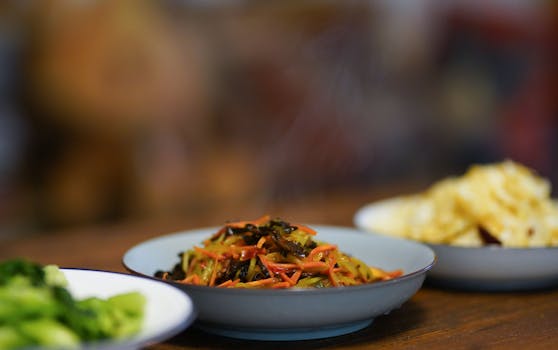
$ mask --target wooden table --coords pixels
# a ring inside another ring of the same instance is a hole
[[[328,339],[294,342],[261,342],[230,339],[207,334],[192,327],[164,343],[154,344],[149,349],[212,349],[219,348],[268,349],[283,348],[307,350],[320,348],[337,349],[487,349],[558,349],[558,289],[527,292],[501,293],[476,293],[437,289],[426,284],[410,301],[388,315],[377,318],[371,326],[355,333]],[[126,222],[117,225],[82,228],[15,238],[0,242],[0,258],[25,257],[41,263],[53,263],[65,267],[77,267],[126,272],[121,263],[124,252],[130,247],[144,240],[158,235],[186,229],[219,225],[230,219],[250,218],[262,215],[261,208],[267,213],[300,222],[319,224],[352,225],[352,216],[357,209],[373,199],[385,197],[386,193],[359,191],[348,191],[341,193],[322,195],[293,202],[250,208],[232,208],[186,214],[180,218]]]

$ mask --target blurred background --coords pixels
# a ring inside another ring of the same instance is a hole
[[[558,2],[523,0],[380,1],[282,0],[203,0],[131,1],[74,0],[4,1],[0,5],[0,238],[33,233],[137,219],[177,217],[205,212],[225,213],[238,207],[266,208],[268,204],[315,196],[327,200],[329,192],[392,189],[391,193],[420,190],[442,177],[463,173],[470,164],[512,159],[532,167],[558,187]]]

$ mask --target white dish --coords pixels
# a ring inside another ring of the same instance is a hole
[[[243,289],[197,286],[168,282],[177,285],[192,297],[194,304],[199,311],[197,326],[210,332],[237,338],[264,340],[296,340],[321,338],[340,335],[359,330],[369,325],[375,318],[399,307],[416,293],[423,283],[426,271],[432,267],[436,257],[431,249],[418,243],[386,237],[365,235],[351,228],[324,226],[312,226],[318,233],[315,239],[337,244],[340,250],[358,257],[368,264],[388,270],[403,269],[405,275],[391,280],[359,286],[312,289]],[[154,273],[159,270],[170,270],[178,261],[178,254],[199,244],[219,228],[206,228],[197,230],[181,232],[152,239],[139,244],[127,251],[123,259],[123,265],[133,273],[153,278]]]
[[[89,297],[107,298],[116,294],[135,291],[142,293],[147,299],[144,324],[140,333],[131,338],[118,341],[105,341],[96,343],[84,344],[83,348],[100,349],[104,350],[115,349],[137,349],[169,338],[183,330],[192,323],[196,315],[192,300],[180,290],[167,284],[127,274],[113,272],[63,268],[62,271],[68,281],[68,289],[73,296],[78,299]]]
[[[469,290],[490,291],[501,291],[528,290],[553,287],[558,285],[558,247],[540,248],[509,248],[497,246],[475,247],[464,247],[436,244],[428,244],[436,253],[438,260],[435,266],[427,274],[428,281],[437,285]],[[389,235],[389,232],[380,232],[376,223],[383,223],[388,220],[393,221],[396,207],[401,199],[397,197],[366,205],[358,210],[354,217],[354,222],[357,228],[369,232]]]

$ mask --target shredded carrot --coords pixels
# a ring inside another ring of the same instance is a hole
[[[319,261],[309,261],[301,264],[302,269],[303,271],[314,270],[326,270],[330,267],[329,266],[327,263]]]
[[[386,273],[386,277],[383,279],[392,279],[403,275],[403,271],[401,269],[397,269],[399,270],[390,271]]]
[[[187,284],[202,285],[225,288],[274,288],[339,286],[372,283],[398,277],[403,274],[403,270],[385,271],[376,267],[367,266],[370,270],[363,268],[366,264],[339,251],[337,245],[315,241],[310,237],[317,233],[307,226],[290,224],[279,219],[270,220],[270,216],[266,215],[255,220],[247,221],[239,221],[228,223],[209,239],[203,240],[203,246],[197,246],[180,254],[181,260],[175,268],[182,267],[186,277],[175,282]],[[176,274],[168,271],[161,274],[162,279],[171,280]],[[290,235],[294,230],[300,230],[300,234]],[[232,233],[227,227],[235,229]]]
[[[276,283],[277,281],[277,279],[273,277],[270,277],[270,278],[258,280],[253,281],[245,283],[245,285],[254,287],[259,286],[263,286]]]
[[[223,282],[217,285],[217,287],[226,287],[230,286],[233,282],[234,281],[230,279],[228,280]]]
[[[294,272],[290,279],[291,279],[291,283],[292,285],[296,285],[302,273],[302,270],[298,270]]]
[[[186,284],[192,284],[196,285],[200,284],[200,277],[197,275],[192,275],[178,282]]]
[[[289,283],[290,284],[292,283],[291,278],[287,276],[284,272],[280,272],[279,275],[283,280],[284,281]]]
[[[333,268],[332,271],[334,273],[341,273],[345,276],[349,278],[354,279],[355,278],[354,274],[347,270],[339,267],[335,267],[337,268]]]
[[[194,247],[195,250],[205,255],[206,255],[211,258],[214,259],[218,260],[220,257],[219,255],[215,253],[202,248],[195,246],[197,247]]]
[[[327,274],[328,274],[328,277],[333,286],[337,286],[339,285],[335,276],[334,270],[336,262],[336,258],[333,256],[328,256],[328,260],[329,266]]]
[[[265,257],[263,254],[259,254],[261,255],[258,255],[259,260],[263,265],[266,269],[269,275],[271,275],[273,274],[269,266],[269,262]]]
[[[311,235],[315,235],[318,233],[315,230],[307,226],[298,224],[294,224],[293,226],[295,226],[299,229],[306,232],[307,233]]]
[[[247,221],[240,221],[227,223],[226,226],[236,228],[243,228],[247,225],[250,224],[256,226],[262,225],[270,220],[270,216],[269,215],[265,215],[255,220]]]
[[[261,253],[263,253],[262,248],[258,247],[254,245],[255,246],[230,246],[230,248],[231,252],[224,254],[225,256],[229,255],[236,259],[245,260],[247,260]]]
[[[311,257],[319,253],[331,250],[336,250],[338,246],[329,244],[323,244],[325,245],[321,245],[315,248],[310,252],[309,257]]]
[[[328,269],[327,274],[330,281],[333,286],[337,286],[339,285],[336,279],[334,274],[331,269]]]
[[[266,261],[268,269],[272,270],[274,272],[280,272],[292,270],[296,269],[300,267],[301,266],[293,263],[273,263],[275,262]]]
[[[232,280],[230,279],[216,286],[219,287],[224,287],[222,288],[228,287],[232,287],[238,283],[239,283],[240,280],[238,279]]]

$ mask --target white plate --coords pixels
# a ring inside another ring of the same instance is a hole
[[[230,337],[261,340],[296,340],[322,338],[349,333],[366,327],[377,317],[399,307],[416,293],[423,283],[426,271],[434,264],[435,256],[431,249],[418,243],[386,237],[366,235],[351,228],[324,226],[312,226],[318,233],[315,239],[337,244],[340,250],[358,257],[368,264],[388,270],[403,269],[404,275],[392,280],[359,286],[312,289],[282,289],[278,290],[222,288],[187,285],[168,282],[177,285],[191,296],[199,313],[197,326],[208,331]],[[206,228],[197,230],[181,232],[152,239],[135,246],[126,252],[123,259],[124,266],[132,272],[150,277],[158,270],[170,270],[179,261],[178,254],[197,245],[219,229]]]
[[[127,274],[94,270],[72,269],[61,269],[68,281],[68,289],[73,296],[78,299],[89,297],[107,298],[117,294],[136,291],[144,295],[147,299],[144,324],[140,333],[131,338],[118,341],[106,341],[95,343],[85,344],[84,348],[108,350],[109,349],[137,349],[149,344],[165,340],[177,334],[193,322],[196,314],[192,300],[180,290],[167,284]]]
[[[553,287],[558,285],[558,247],[542,248],[509,248],[496,246],[476,247],[464,247],[436,244],[428,244],[436,253],[438,260],[435,267],[428,272],[428,281],[438,285],[468,290],[501,291],[528,290]],[[389,232],[379,232],[378,224],[384,227],[383,223],[387,220],[393,221],[400,198],[396,197],[367,205],[358,210],[354,217],[354,222],[357,228],[373,233],[389,235]]]

